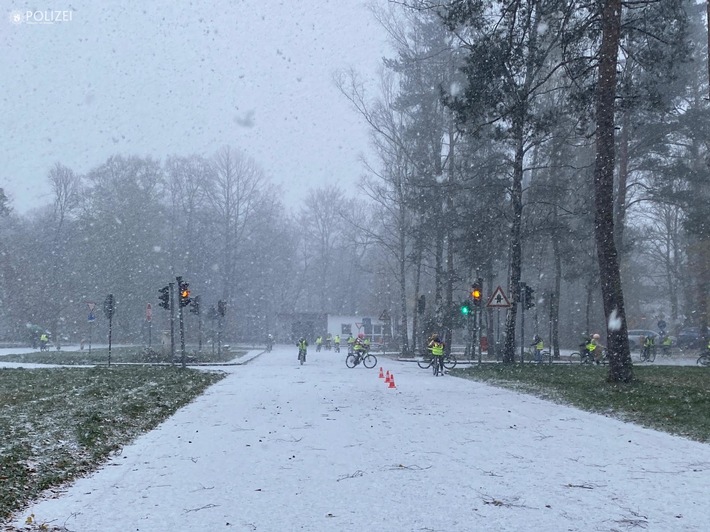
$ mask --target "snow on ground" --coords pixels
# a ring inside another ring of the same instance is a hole
[[[309,352],[307,364],[298,366],[295,347],[279,346],[244,365],[224,367],[231,374],[148,434],[137,439],[94,475],[79,480],[56,498],[41,501],[16,516],[20,527],[27,516],[77,532],[118,531],[447,531],[498,530],[513,531],[678,530],[705,531],[708,525],[707,488],[710,483],[710,446],[661,433],[514,392],[450,376],[436,378],[414,364],[381,358],[376,369],[346,368],[343,354]],[[389,389],[378,376],[379,366],[394,373],[396,389]]]

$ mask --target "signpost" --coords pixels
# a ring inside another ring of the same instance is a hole
[[[113,294],[109,294],[105,299],[103,308],[105,314],[109,321],[108,349],[108,366],[110,366],[111,360],[112,336],[112,321],[113,315],[115,311],[115,300]]]
[[[500,349],[500,310],[511,308],[512,306],[501,286],[497,286],[496,288],[488,299],[486,304],[487,308],[495,309],[497,310],[496,337],[496,358]]]
[[[96,302],[87,301],[86,303],[88,307],[89,311],[88,317],[87,319],[89,326],[88,344],[89,348],[89,355],[91,352],[91,348],[92,330],[93,322],[96,320],[94,312],[96,306]]]
[[[152,343],[152,307],[150,303],[147,303],[146,310],[146,320],[148,323],[149,338],[148,347],[151,347]]]

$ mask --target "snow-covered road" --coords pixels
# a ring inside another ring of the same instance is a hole
[[[414,364],[381,358],[375,369],[346,368],[343,354],[310,352],[305,366],[297,364],[295,347],[279,346],[245,365],[226,367],[230,375],[153,431],[139,438],[97,473],[79,481],[56,498],[42,501],[17,515],[18,527],[30,513],[38,520],[76,532],[115,531],[447,531],[581,531],[629,529],[703,531],[708,529],[707,489],[710,484],[710,446],[686,440],[509,391],[450,376],[436,378]],[[389,389],[378,376],[379,366],[394,373],[397,389]]]

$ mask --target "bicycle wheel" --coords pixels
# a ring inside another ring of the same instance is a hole
[[[299,353],[299,361],[301,365],[303,365],[306,357],[305,352],[301,351]]]
[[[435,358],[437,357],[433,357],[432,364],[431,363],[432,371],[432,372],[435,377],[438,376],[439,370],[439,361]]]
[[[348,354],[345,361],[347,367],[349,368],[353,368],[357,365],[358,361],[356,356],[353,354]]]
[[[430,357],[428,358],[421,358],[417,360],[417,362],[418,366],[422,369],[428,369],[432,364],[432,358]]]
[[[453,369],[455,368],[457,364],[457,360],[455,356],[454,355],[450,355],[446,357],[445,356],[443,363],[444,367],[449,370]]]
[[[552,356],[550,351],[542,351],[541,356],[542,362],[544,363],[551,364],[552,362]]]
[[[698,357],[697,361],[697,365],[703,366],[708,367],[706,366],[710,366],[710,353],[703,353]]]
[[[650,362],[654,362],[656,357],[656,351],[655,349],[651,349],[651,350],[648,357],[648,361]]]
[[[377,364],[377,360],[376,356],[368,353],[362,360],[363,364],[366,368],[370,369],[376,366]]]
[[[578,352],[572,352],[569,356],[569,362],[572,364],[580,364],[581,362],[581,354]]]

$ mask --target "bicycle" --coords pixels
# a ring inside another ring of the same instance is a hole
[[[527,362],[548,363],[548,364],[552,362],[551,352],[546,349],[541,351],[539,357],[536,355],[536,351],[532,349],[528,349],[524,351],[524,360]]]
[[[356,367],[361,361],[365,367],[369,369],[374,368],[377,364],[377,360],[376,356],[371,354],[367,351],[359,350],[354,350],[354,352],[347,355],[345,362],[347,367],[352,368]]]
[[[602,357],[598,360],[595,359],[594,352],[590,352],[589,350],[577,351],[571,353],[569,357],[569,362],[572,364],[591,365],[595,364],[600,365],[598,364],[604,365],[608,364],[608,353],[606,349],[602,349]]]
[[[701,352],[701,353],[696,361],[697,365],[706,367],[710,366],[710,350],[708,350]]]
[[[655,346],[645,346],[641,348],[640,357],[640,362],[654,362],[656,357],[656,350]]]
[[[429,369],[433,364],[435,356],[427,353],[426,357],[420,357],[417,361],[418,366],[422,369]],[[443,355],[443,365],[447,370],[451,370],[455,368],[457,364],[457,360],[455,356],[451,354],[447,355]]]
[[[299,349],[298,358],[300,365],[303,365],[305,363],[306,359],[306,351],[302,349]]]

